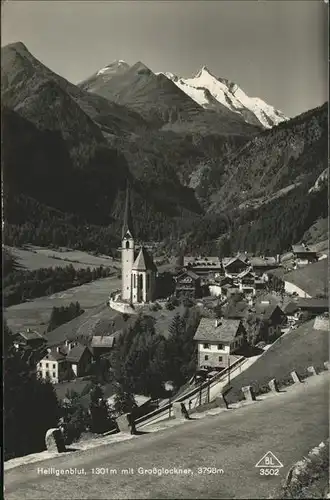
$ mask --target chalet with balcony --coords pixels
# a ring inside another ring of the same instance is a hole
[[[218,257],[184,257],[184,269],[193,271],[196,274],[201,277],[209,276],[220,276],[224,275],[224,272],[222,260]]]
[[[198,369],[215,369],[220,370],[229,366],[236,358],[234,355],[240,348],[244,344],[246,336],[246,331],[240,320],[230,319],[216,319],[202,318],[197,329],[194,339],[197,343],[198,355]]]
[[[307,264],[315,262],[317,262],[318,258],[317,257],[317,252],[310,250],[310,248],[303,243],[299,245],[293,245],[292,248],[293,256],[296,263],[301,265],[303,264]]]
[[[178,274],[175,278],[175,294],[177,298],[182,297],[197,298],[201,297],[201,278],[196,273],[189,269],[188,270],[184,270]]]
[[[224,259],[224,266],[225,276],[236,277],[245,271],[250,268],[250,264],[246,255],[245,254],[241,254],[226,261]]]

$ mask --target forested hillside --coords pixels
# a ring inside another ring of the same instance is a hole
[[[142,64],[130,68],[102,83],[102,96],[74,85],[57,75],[32,56],[23,44],[18,43],[2,48],[2,134],[4,217],[4,237],[6,244],[14,246],[27,243],[64,246],[111,254],[119,244],[126,184],[130,183],[135,232],[138,239],[162,241],[170,252],[175,253],[185,248],[188,253],[228,252],[238,249],[259,252],[282,252],[307,234],[310,227],[327,217],[327,185],[315,182],[327,167],[327,104],[265,131],[246,123],[232,112],[220,113],[203,109],[163,75],[156,75]],[[312,233],[324,236],[324,230]]]

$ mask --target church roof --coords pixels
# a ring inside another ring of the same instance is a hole
[[[133,228],[131,211],[130,200],[130,192],[129,185],[127,185],[126,192],[126,197],[125,208],[123,225],[122,230],[122,240],[129,232],[129,237],[133,237]]]
[[[141,247],[140,251],[133,265],[132,270],[136,270],[143,271],[149,270],[156,271],[157,269],[154,263],[152,258],[145,247]]]

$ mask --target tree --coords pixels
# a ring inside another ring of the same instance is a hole
[[[114,398],[114,408],[115,412],[119,415],[127,413],[131,413],[137,406],[133,393],[129,389],[122,386],[122,385],[118,384],[116,392]]]
[[[103,391],[100,385],[96,385],[90,392],[90,406],[89,406],[91,421],[91,428],[92,432],[98,433],[102,433],[108,431],[112,426],[113,422],[111,418],[111,414],[110,409],[106,400],[105,400]]]
[[[38,379],[34,372],[13,345],[13,335],[5,322],[4,327],[4,398],[5,404],[4,423],[6,438],[4,444],[5,459],[41,451],[45,448],[45,434],[48,429],[57,425],[59,414],[59,406],[53,385],[46,381]]]

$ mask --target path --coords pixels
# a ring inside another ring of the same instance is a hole
[[[238,409],[225,411],[216,416],[193,420],[162,431],[135,437],[126,441],[57,457],[47,461],[26,465],[5,472],[6,500],[41,499],[64,499],[196,498],[266,498],[276,489],[292,464],[308,453],[310,449],[328,437],[328,412],[327,408],[329,372],[309,378],[303,385],[290,387],[287,391]],[[284,465],[278,476],[261,476],[255,465],[268,450],[273,452]],[[51,474],[51,469],[74,468],[83,473],[64,476]],[[167,475],[161,472],[161,468],[174,468],[190,469],[192,473]],[[198,467],[212,467],[223,470],[223,474],[198,474]],[[108,474],[96,474],[96,468],[108,468]],[[150,473],[155,466],[159,472],[155,474]],[[45,467],[47,475],[40,473]],[[150,472],[141,474],[142,469]],[[123,468],[129,471],[122,474]]]

